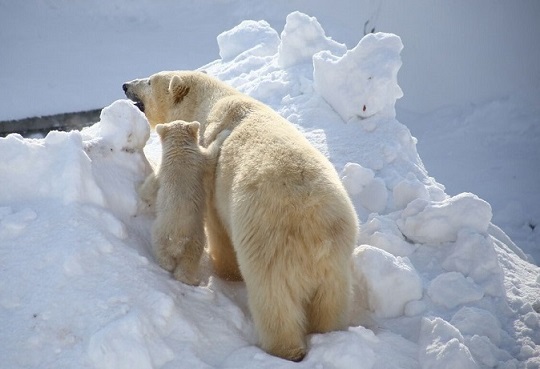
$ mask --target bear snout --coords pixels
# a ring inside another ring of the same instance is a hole
[[[133,101],[134,105],[142,112],[144,113],[145,109],[144,104],[138,96],[130,89],[132,83],[128,82],[122,85],[122,88],[127,98]]]

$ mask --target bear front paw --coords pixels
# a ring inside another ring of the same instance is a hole
[[[176,266],[176,262],[173,256],[165,255],[162,253],[158,253],[158,255],[156,255],[156,260],[160,266],[161,267],[169,272],[173,272],[175,270]]]
[[[179,267],[176,267],[173,274],[176,280],[177,280],[185,284],[193,286],[198,286],[200,283],[200,279],[196,276],[191,273],[185,273],[183,269]]]

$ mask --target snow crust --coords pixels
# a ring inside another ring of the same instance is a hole
[[[219,36],[220,59],[200,68],[266,103],[294,124],[336,167],[362,221],[361,235],[353,256],[356,286],[350,326],[346,331],[309,336],[309,353],[302,363],[292,363],[267,355],[256,346],[257,336],[250,317],[243,283],[227,283],[214,276],[207,259],[203,261],[203,283],[199,288],[180,284],[154,262],[149,242],[152,217],[139,206],[136,189],[150,169],[148,161],[159,161],[160,147],[156,134],[150,132],[146,118],[127,100],[116,101],[104,109],[99,122],[81,132],[52,132],[43,139],[24,139],[16,134],[0,139],[0,261],[0,358],[6,368],[294,368],[540,368],[540,272],[500,229],[492,224],[491,205],[470,193],[451,196],[426,171],[409,130],[395,118],[394,104],[399,94],[396,77],[400,62],[401,42],[397,36],[385,34],[368,35],[349,51],[328,37],[316,19],[299,13],[290,14],[280,38],[265,22],[246,21]],[[340,85],[346,81],[363,83],[365,75],[372,75],[381,88],[357,89],[354,95]],[[331,91],[343,89],[338,104],[325,95],[317,73]],[[358,112],[358,93],[364,101],[377,102],[365,117]],[[330,60],[351,68],[319,68]],[[303,40],[314,48],[293,48]],[[376,55],[376,66],[367,55]]]

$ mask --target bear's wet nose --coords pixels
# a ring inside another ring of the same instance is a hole
[[[122,86],[124,92],[127,93],[128,85],[127,83],[124,83]]]

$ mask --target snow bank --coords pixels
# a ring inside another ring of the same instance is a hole
[[[324,368],[532,368],[540,366],[540,277],[539,268],[530,264],[506,235],[491,224],[490,204],[469,193],[450,197],[425,170],[409,130],[394,118],[393,105],[399,93],[396,80],[401,43],[396,35],[369,35],[350,51],[326,36],[317,20],[296,12],[289,16],[280,40],[266,22],[245,22],[219,36],[221,58],[201,68],[243,91],[264,101],[294,124],[336,167],[362,221],[359,244],[353,255],[356,287],[350,327],[346,331],[308,336],[309,353],[302,363],[290,363],[268,355],[256,347],[257,337],[247,306],[245,286],[241,283],[227,283],[213,276],[208,260],[203,260],[201,287],[181,285],[157,265],[150,251],[151,216],[139,209],[136,189],[150,169],[144,152],[152,162],[159,162],[160,145],[155,133],[150,134],[146,118],[128,101],[116,101],[104,110],[98,123],[82,132],[53,132],[41,140],[24,139],[14,134],[0,140],[0,241],[0,355],[6,368],[52,367],[57,368]],[[345,86],[343,80],[374,75],[372,86]],[[330,92],[342,93],[339,106],[319,87],[323,78]],[[350,68],[329,68],[334,61]],[[356,94],[362,95],[360,113]],[[364,101],[368,115],[362,117]],[[299,50],[294,45],[309,45]]]

